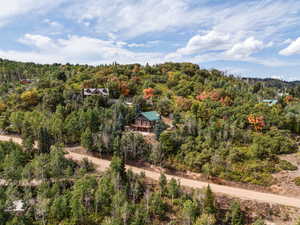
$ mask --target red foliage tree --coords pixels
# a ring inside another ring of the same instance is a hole
[[[262,116],[256,116],[252,114],[247,117],[249,118],[247,118],[249,123],[254,127],[256,131],[262,131],[265,126],[265,124],[264,117]]]
[[[154,89],[152,88],[146,88],[148,89],[144,89],[143,94],[144,92],[144,99],[149,99],[153,97],[154,95]]]

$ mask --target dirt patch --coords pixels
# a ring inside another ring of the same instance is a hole
[[[263,218],[268,225],[293,225],[299,218],[300,213],[300,209],[293,208],[277,205],[266,203],[264,203],[253,201],[236,199],[225,195],[217,195],[216,201],[220,208],[226,211],[230,208],[230,204],[235,200],[239,202],[243,211],[245,212],[248,219],[247,223],[252,224],[257,218]]]
[[[282,195],[298,197],[300,196],[300,187],[296,185],[295,186],[294,180],[296,177],[300,177],[300,152],[292,154],[279,156],[281,160],[286,160],[293,164],[293,165],[298,166],[298,169],[294,171],[282,171],[273,175],[273,177],[277,180],[276,185],[271,186],[272,191],[275,193],[282,194]]]

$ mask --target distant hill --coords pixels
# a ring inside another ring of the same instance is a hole
[[[290,82],[278,79],[268,78],[243,78],[243,80],[247,81],[252,84],[254,84],[260,82],[264,84],[266,88],[267,87],[272,87],[281,89],[288,88],[294,88],[299,85],[300,85],[300,81],[290,81]]]

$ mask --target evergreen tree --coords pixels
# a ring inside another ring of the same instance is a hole
[[[53,139],[47,128],[43,127],[41,127],[38,134],[38,149],[40,153],[48,153],[50,152],[50,148],[53,143]]]
[[[160,175],[159,182],[160,190],[162,195],[164,195],[166,192],[167,179],[165,175],[163,173]]]
[[[227,223],[229,223],[231,225],[244,225],[244,215],[242,211],[241,210],[240,205],[237,201],[233,202],[228,213],[227,212],[226,219]]]
[[[93,135],[91,130],[89,127],[82,133],[81,138],[81,145],[87,149],[87,150],[92,151],[94,148],[94,144]]]
[[[154,128],[154,132],[156,136],[156,139],[159,140],[160,134],[166,129],[166,125],[161,121],[157,121],[159,122],[156,122]]]
[[[194,221],[197,215],[198,207],[196,203],[190,200],[186,200],[183,205],[183,210],[182,208],[183,216],[184,220],[186,225],[191,225]]]
[[[216,213],[215,200],[214,194],[213,193],[209,185],[208,186],[205,191],[205,195],[203,200],[203,204],[204,212],[209,214],[213,214]]]
[[[127,176],[126,172],[124,159],[117,156],[113,156],[112,160],[111,161],[110,168],[114,177],[121,180],[119,184],[124,185],[125,185],[127,180]]]

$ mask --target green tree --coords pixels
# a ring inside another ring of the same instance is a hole
[[[208,186],[207,188],[206,188],[204,197],[203,202],[203,209],[205,213],[210,214],[215,214],[217,210],[216,209],[215,202],[215,198],[213,193],[209,185]]]
[[[118,184],[122,185],[126,184],[127,180],[127,176],[125,167],[125,163],[123,159],[119,157],[115,156],[114,155],[111,161],[110,168],[114,177],[114,178],[118,179]]]
[[[173,178],[168,182],[167,186],[168,196],[172,198],[172,202],[175,198],[178,198],[180,194],[180,184]]]
[[[50,152],[50,148],[53,143],[53,138],[51,134],[49,132],[47,128],[43,127],[41,127],[38,134],[38,149],[40,153],[48,153]]]
[[[161,121],[156,122],[155,126],[154,127],[154,132],[156,136],[156,138],[158,141],[161,134],[167,127],[164,123],[164,122],[160,120]]]
[[[198,207],[196,202],[190,200],[186,200],[183,205],[183,207],[182,211],[185,224],[190,225],[194,222],[198,214]]]
[[[161,197],[160,193],[153,193],[150,198],[149,204],[149,208],[150,214],[154,216],[158,216],[160,219],[164,219],[166,215],[167,207],[167,205],[166,205]]]
[[[227,212],[226,219],[227,222],[231,225],[244,225],[244,215],[242,211],[241,210],[240,205],[237,201],[233,202],[230,208],[229,212]]]
[[[87,149],[87,150],[92,151],[94,148],[94,144],[93,135],[91,130],[88,126],[88,128],[86,128],[85,132],[82,133],[81,138],[81,145]]]
[[[198,217],[196,221],[193,225],[216,225],[217,220],[216,219],[214,215],[213,214],[209,214],[205,213],[203,214],[199,217]]]
[[[266,225],[266,223],[261,219],[256,220],[253,224],[254,225]]]
[[[165,174],[162,173],[160,176],[159,181],[160,190],[162,195],[165,195],[166,191],[167,191],[166,188],[168,181],[167,183],[167,179],[165,175]]]

